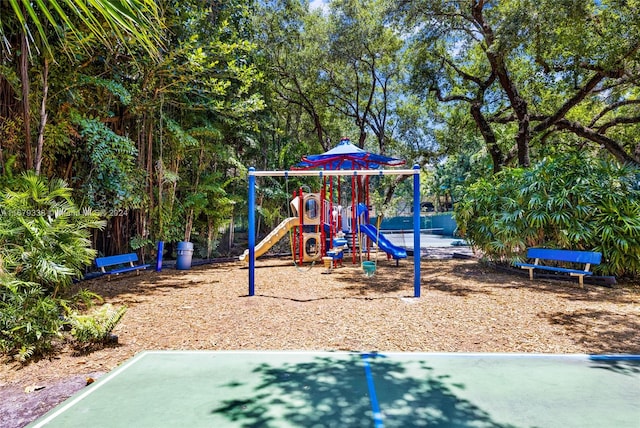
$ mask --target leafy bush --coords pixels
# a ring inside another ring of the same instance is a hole
[[[120,212],[141,206],[144,198],[143,189],[139,184],[143,179],[142,173],[136,166],[135,162],[137,154],[135,143],[126,137],[117,134],[98,119],[84,118],[74,115],[74,121],[81,129],[80,133],[87,143],[88,155],[91,162],[91,168],[90,175],[85,179],[82,189],[90,207],[100,210],[107,214]]]
[[[527,246],[599,251],[603,253],[603,264],[593,268],[600,273],[620,276],[627,275],[637,275],[640,270],[640,193],[637,188],[640,171],[636,168],[618,165],[577,155],[563,155],[553,159],[546,159],[529,169],[507,169],[487,179],[480,179],[465,189],[464,195],[456,209],[455,217],[458,224],[458,232],[492,261],[510,262],[524,258]]]
[[[9,274],[0,274],[0,353],[11,355],[16,359],[23,362],[34,356],[50,351],[54,340],[61,337],[61,332],[62,321],[60,315],[61,309],[57,300],[46,295],[46,291],[38,284],[22,281]]]
[[[21,280],[39,283],[55,295],[60,288],[64,289],[72,283],[73,278],[82,276],[84,267],[92,263],[95,256],[95,250],[91,249],[90,229],[104,227],[104,222],[99,220],[98,215],[88,210],[81,212],[72,201],[71,190],[63,180],[48,180],[32,173],[24,173],[16,183],[14,189],[7,189],[0,193],[0,256],[4,261],[4,266],[7,271],[13,273]]]
[[[69,326],[71,338],[76,341],[76,347],[83,348],[108,342],[111,333],[126,311],[126,307],[114,308],[107,303],[83,316],[72,309],[67,301],[49,296],[46,290],[36,283],[22,281],[7,273],[0,274],[0,354],[5,354],[21,362],[25,362],[33,357],[40,356],[52,351],[57,340],[69,339],[63,335],[63,327]],[[74,297],[82,307],[90,306],[100,297],[84,289]]]
[[[111,304],[105,304],[100,307],[87,314],[83,315],[72,313],[68,319],[72,327],[71,331],[71,335],[79,342],[81,346],[99,343],[106,343],[109,339],[113,330],[124,315],[127,309],[125,305],[115,309]]]
[[[72,201],[70,188],[61,180],[48,180],[32,173],[26,173],[7,182],[12,188],[0,191],[0,353],[11,355],[22,362],[53,349],[55,340],[62,337],[64,314],[70,311],[70,303],[62,299],[68,290],[74,278],[81,277],[85,267],[93,261],[96,252],[90,246],[90,229],[105,226],[96,214],[89,211],[80,211]],[[82,291],[76,298],[79,303],[87,305],[97,296]]]

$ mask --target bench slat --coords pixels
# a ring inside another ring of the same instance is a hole
[[[598,252],[553,249],[541,248],[529,248],[527,252],[527,257],[533,259],[537,258],[542,259],[569,262],[599,264],[601,263],[602,254]]]
[[[514,264],[519,267],[535,268],[543,270],[563,272],[568,273],[572,273],[584,275],[592,275],[593,272],[583,270],[563,268],[559,267],[540,265],[521,263]]]
[[[150,265],[148,264],[144,264],[146,265],[141,265],[125,267],[121,268],[114,269],[105,273],[109,274],[117,274],[122,273],[139,270],[143,269],[147,269]]]
[[[145,270],[151,265],[147,264],[141,265],[136,265],[133,263],[138,261],[138,257],[136,253],[130,253],[104,257],[100,257],[95,259],[96,266],[101,269],[104,274],[108,275],[109,280],[111,275],[116,275],[127,272],[135,271],[139,274],[139,270]],[[104,268],[110,266],[120,266],[108,271]],[[121,266],[126,265],[128,266]]]
[[[127,253],[129,254],[124,254],[104,257],[100,257],[95,259],[96,266],[101,268],[102,267],[111,266],[121,264],[137,262],[138,261],[138,257],[136,253]]]

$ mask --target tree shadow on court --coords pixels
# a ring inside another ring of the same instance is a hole
[[[515,426],[498,422],[490,414],[473,403],[458,396],[455,390],[463,390],[466,386],[452,383],[447,376],[436,375],[433,369],[421,361],[419,369],[419,378],[412,375],[403,364],[389,360],[379,355],[366,356],[370,365],[378,403],[381,414],[374,414],[372,399],[367,385],[366,364],[362,356],[356,354],[338,358],[317,357],[313,361],[275,366],[264,364],[255,369],[253,375],[259,378],[253,397],[245,400],[228,400],[223,405],[212,410],[212,414],[221,414],[236,426],[249,427],[261,427],[280,426],[286,420],[288,426],[313,427],[376,427],[375,417],[386,427],[408,427],[423,426],[436,427],[515,428]],[[225,385],[239,388],[244,385]]]
[[[629,355],[627,356],[623,355],[612,358],[606,356],[592,355],[590,358],[592,368],[603,369],[619,374],[629,376],[636,376],[640,375],[640,359],[637,355],[633,356]]]

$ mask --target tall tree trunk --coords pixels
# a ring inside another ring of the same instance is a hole
[[[176,200],[178,180],[173,180],[168,197],[168,213],[167,218],[172,219]],[[176,156],[172,163],[170,171],[174,173],[176,177],[179,176],[179,172],[181,161],[180,157]]]
[[[363,124],[358,123],[359,128],[360,128],[359,132],[358,143],[358,147],[363,148],[367,137],[365,129],[365,125]]]
[[[486,4],[486,1],[474,1],[472,4],[472,15],[478,25],[482,30],[487,47],[485,53],[493,71],[511,103],[511,107],[518,118],[518,131],[516,135],[516,142],[519,166],[524,167],[530,167],[529,142],[531,137],[529,128],[530,120],[527,101],[520,94],[507,69],[504,56],[495,50],[496,37],[490,25],[484,20],[483,9]]]
[[[39,175],[41,171],[41,166],[43,158],[44,134],[47,118],[46,104],[48,95],[48,80],[49,62],[45,55],[44,59],[42,75],[43,85],[43,90],[40,114],[40,121],[38,135],[35,158],[35,174]]]
[[[215,235],[214,224],[213,220],[211,216],[208,217],[208,221],[207,248],[207,259],[211,259],[212,250],[212,246],[213,240]]]
[[[194,212],[194,208],[190,208],[187,215],[187,220],[185,226],[185,236],[184,238],[185,242],[189,242],[191,234],[193,222]]]
[[[314,123],[316,134],[319,142],[321,146],[327,152],[331,148],[330,144],[330,140],[324,138],[324,131],[321,119],[318,114],[313,111],[312,116]]]
[[[153,187],[153,179],[154,175],[153,162],[153,121],[151,118],[147,117],[146,135],[147,139],[146,144],[146,153],[147,159],[146,159],[147,189],[148,194],[149,198],[149,211],[153,212],[155,205]]]
[[[164,200],[163,195],[164,170],[163,155],[164,140],[163,139],[163,106],[164,96],[161,94],[159,121],[159,152],[156,170],[157,170],[157,180],[158,192],[157,196],[158,234],[160,239],[164,239],[164,225],[163,204]]]
[[[472,103],[470,108],[471,114],[485,142],[487,149],[490,154],[493,164],[493,172],[498,173],[504,165],[505,158],[498,144],[496,136],[491,126],[484,116],[481,110],[482,105],[481,101],[477,100]]]
[[[400,184],[410,177],[407,175],[399,175],[394,177],[392,182],[385,192],[385,196],[383,204],[383,207],[391,203],[392,199],[399,184]]]
[[[205,152],[204,145],[202,145],[199,155],[198,166],[196,172],[196,176],[194,186],[194,193],[198,192],[200,176],[201,172],[203,169],[204,156]],[[193,223],[195,211],[193,207],[191,207],[188,213],[187,218],[185,230],[185,242],[189,242],[192,230]]]
[[[29,45],[25,29],[23,29],[21,36],[21,46],[19,66],[19,72],[22,88],[22,104],[23,122],[25,142],[25,165],[27,169],[33,169],[33,165],[30,122],[30,109],[29,96],[30,92],[29,77],[29,70],[28,57]]]

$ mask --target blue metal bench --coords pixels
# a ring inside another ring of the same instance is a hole
[[[148,264],[137,265],[134,263],[138,262],[138,256],[134,253],[95,258],[96,267],[100,268],[103,273],[109,275],[109,280],[111,275],[116,275],[127,272],[134,271],[139,275],[139,270],[147,269],[150,265]],[[119,267],[109,270],[104,269],[113,266],[119,266]]]
[[[583,280],[584,276],[589,276],[593,274],[589,270],[592,264],[600,264],[602,256],[600,252],[566,250],[539,248],[529,248],[527,251],[527,258],[535,260],[533,264],[527,263],[515,263],[516,266],[529,270],[529,274],[531,281],[533,278],[533,273],[535,269],[558,272],[563,273],[567,273],[571,276],[578,276],[580,287],[584,288]],[[540,264],[542,260],[546,261],[572,263],[584,265],[583,269],[577,269],[555,266],[544,265]]]

